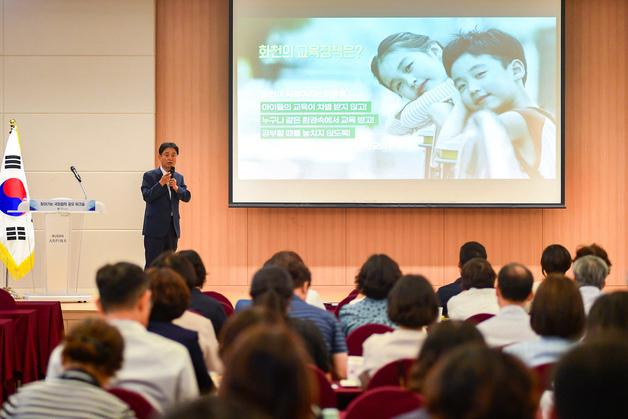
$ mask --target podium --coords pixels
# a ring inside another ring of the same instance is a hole
[[[80,230],[74,241],[72,237],[72,219],[79,218],[82,226],[82,216],[90,216],[105,212],[105,207],[103,203],[95,200],[76,200],[64,198],[55,198],[51,199],[32,199],[21,203],[18,207],[18,211],[45,215],[44,235],[45,239],[42,272],[45,276],[43,293],[24,294],[24,299],[32,301],[47,301],[76,302],[89,301],[92,295],[78,294],[78,278],[82,239]],[[73,257],[74,252],[78,257]]]

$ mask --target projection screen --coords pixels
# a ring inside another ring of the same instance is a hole
[[[283,0],[231,0],[230,159],[230,206],[317,206],[330,207],[425,206],[564,207],[563,50],[563,3],[559,0],[502,0],[466,1],[462,0],[336,1],[299,2]]]

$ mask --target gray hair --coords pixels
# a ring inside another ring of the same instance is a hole
[[[604,260],[599,257],[592,255],[586,255],[576,260],[573,265],[573,270],[575,279],[579,286],[594,286],[601,289],[605,286],[605,280],[610,270]]]

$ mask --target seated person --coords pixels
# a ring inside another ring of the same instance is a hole
[[[463,292],[451,298],[448,303],[448,314],[451,319],[465,320],[474,315],[483,313],[492,314],[497,314],[499,309],[495,292],[494,285],[496,275],[491,265],[486,259],[480,258],[473,258],[464,265],[461,272]]]
[[[601,334],[611,332],[628,335],[628,291],[623,290],[601,295],[596,299],[592,306],[587,318],[586,335],[587,340]]]
[[[139,266],[124,262],[120,262],[113,265],[106,265],[97,271],[96,281],[99,297],[96,301],[96,308],[109,324],[117,328],[124,340],[124,361],[122,367],[117,373],[112,385],[139,393],[156,409],[161,412],[177,403],[198,397],[198,389],[191,361],[187,351],[182,345],[146,330],[151,308],[149,280],[146,274]],[[64,345],[56,347],[50,357],[46,380],[53,380],[63,374],[61,355]]]
[[[565,275],[571,266],[571,256],[568,250],[563,246],[559,244],[553,244],[546,247],[543,251],[540,262],[543,275],[545,277],[551,274],[556,274]]]
[[[393,361],[404,359],[415,359],[427,335],[426,328],[437,320],[438,312],[438,302],[432,286],[424,276],[405,275],[398,280],[388,296],[388,318],[399,327],[392,332],[371,335],[363,344],[363,355],[364,361],[360,378],[364,386],[378,369]]]
[[[587,255],[576,259],[573,264],[573,271],[575,280],[578,285],[584,303],[585,313],[588,313],[595,300],[601,295],[601,291],[604,287],[606,278],[609,272],[609,269],[604,260],[599,257],[592,255]]]
[[[114,375],[122,367],[123,359],[124,342],[119,330],[100,319],[88,318],[76,325],[64,338],[61,359],[63,372],[60,376],[19,387],[17,394],[12,395],[0,411],[0,417],[5,418],[84,417],[129,418],[136,417],[125,403],[103,389]],[[80,402],[72,403],[69,397]]]
[[[499,271],[496,291],[498,304],[500,308],[498,313],[493,317],[478,324],[478,328],[489,346],[500,347],[523,341],[535,340],[539,338],[530,326],[530,317],[524,308],[532,298],[533,275],[523,264],[511,263],[506,265]]]
[[[208,373],[198,341],[198,333],[173,324],[173,320],[181,316],[189,304],[190,293],[183,279],[170,268],[150,268],[147,272],[150,282],[152,307],[147,330],[182,344],[187,350],[191,359],[200,393],[207,393],[214,389],[214,385]]]
[[[606,264],[610,274],[612,264],[605,249],[596,243],[593,243],[589,245],[579,246],[577,249],[576,254],[574,258],[574,261],[578,259],[583,256],[590,255],[596,256],[601,258]]]
[[[356,277],[356,285],[365,298],[353,304],[348,304],[342,307],[339,313],[339,318],[345,335],[349,335],[355,329],[366,324],[381,324],[394,328],[394,324],[388,317],[387,305],[388,307],[387,296],[392,288],[401,276],[401,272],[397,263],[386,254],[376,254],[369,257],[363,265]]]
[[[230,400],[226,400],[220,397],[213,395],[208,395],[190,402],[179,405],[162,416],[161,419],[240,419],[270,419],[269,417],[249,408],[245,407],[242,403]]]
[[[529,367],[534,367],[545,364],[554,363],[577,342],[583,335],[586,319],[582,299],[577,287],[573,281],[562,275],[549,275],[541,284],[532,302],[530,315],[531,327],[540,337],[539,339],[521,342],[507,346],[503,350],[518,357]]]
[[[458,268],[461,270],[465,263],[474,258],[478,257],[487,259],[487,252],[483,245],[475,241],[471,241],[463,244],[460,248],[459,255]],[[462,278],[460,277],[451,283],[440,287],[437,292],[441,308],[442,306],[442,315],[448,318],[447,304],[450,298],[462,292]]]

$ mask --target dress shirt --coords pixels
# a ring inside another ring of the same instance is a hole
[[[493,317],[478,324],[477,326],[479,330],[483,335],[488,345],[495,347],[501,347],[519,342],[538,339],[538,335],[533,331],[530,325],[530,317],[526,311],[520,306],[516,305],[508,305],[499,309],[499,312]]]
[[[166,184],[167,189],[168,191],[169,197],[171,200],[172,195],[172,191],[169,184]],[[162,173],[162,175],[165,175],[170,172],[168,171],[167,171],[162,167],[160,165],[160,169]],[[171,214],[172,216],[172,213]]]
[[[524,363],[530,367],[534,367],[545,364],[557,362],[559,358],[573,346],[576,342],[557,337],[540,337],[538,340],[517,343],[503,348],[504,352],[514,355],[521,359]]]
[[[451,298],[448,303],[448,316],[450,319],[465,320],[473,315],[482,313],[497,314],[499,307],[497,302],[496,291],[494,288],[470,288]]]
[[[208,319],[199,314],[186,310],[180,318],[174,320],[173,323],[184,328],[198,332],[199,343],[207,369],[215,372],[222,373],[223,368],[222,363],[218,354],[218,342],[213,327],[212,322]]]
[[[462,278],[458,278],[453,282],[449,284],[445,285],[441,287],[437,290],[437,295],[439,299],[440,305],[443,309],[442,314],[443,316],[448,317],[447,304],[450,299],[454,296],[460,294],[462,291]]]
[[[332,356],[337,353],[347,353],[347,346],[338,321],[334,316],[325,310],[320,309],[309,304],[295,295],[294,294],[291,300],[288,314],[290,317],[311,320],[317,326],[326,342],[327,348],[329,352]]]
[[[123,365],[110,385],[114,387],[120,387],[140,393],[160,412],[181,402],[193,399],[199,395],[197,383],[189,354],[184,346],[156,334],[149,332],[140,323],[131,320],[109,319],[109,323],[120,331],[125,343]],[[58,345],[51,355],[46,380],[54,379],[63,373],[61,362],[62,345]]]
[[[380,334],[373,334],[363,342],[363,362],[362,371],[372,377],[377,370],[389,363],[397,360],[406,359],[416,359],[427,334],[424,330],[397,329],[391,332]]]
[[[580,286],[579,290],[581,294],[584,306],[585,312],[588,315],[591,307],[595,301],[601,294],[601,290],[594,286]]]
[[[197,288],[192,288],[190,291],[190,309],[198,313],[211,320],[216,336],[219,336],[222,328],[227,319],[226,314],[221,304],[216,300],[204,294]]]
[[[342,307],[339,314],[339,318],[345,335],[349,335],[352,331],[361,326],[367,324],[381,324],[393,328],[397,327],[389,320],[387,312],[387,298],[377,300],[367,297],[353,304],[348,304]]]

